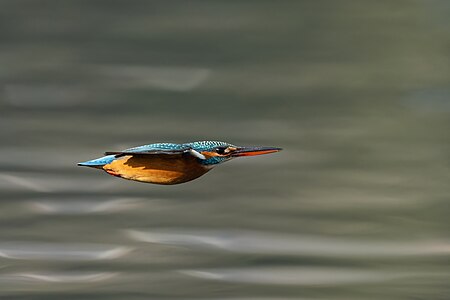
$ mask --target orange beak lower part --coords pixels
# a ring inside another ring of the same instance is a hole
[[[234,157],[249,156],[253,156],[267,154],[281,151],[282,149],[281,148],[269,147],[240,147],[230,155]]]

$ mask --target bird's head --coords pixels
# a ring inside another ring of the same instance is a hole
[[[215,141],[200,141],[186,144],[198,153],[198,157],[199,161],[202,165],[209,166],[213,166],[224,162],[237,157],[246,156],[252,156],[266,154],[281,151],[281,148],[269,147],[248,147],[236,146],[225,142]]]

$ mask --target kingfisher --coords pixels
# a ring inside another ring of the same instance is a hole
[[[199,141],[180,144],[172,143],[157,143],[135,147],[120,151],[105,152],[105,156],[84,162],[78,163],[79,166],[85,166],[104,170],[111,175],[125,179],[148,183],[167,185],[179,184],[190,181],[199,177],[211,170],[213,167],[237,157],[259,155],[277,152],[282,150],[281,148],[271,147],[248,147],[236,146],[225,142],[217,141]]]

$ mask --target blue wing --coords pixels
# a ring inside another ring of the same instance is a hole
[[[78,163],[79,166],[85,166],[97,168],[101,168],[105,165],[110,163],[119,157],[126,155],[181,155],[190,152],[191,146],[184,144],[162,143],[158,143],[156,144],[152,144],[130,148],[122,151],[112,152],[106,152],[104,157],[84,162]]]
[[[157,144],[152,144],[141,146],[131,148],[121,151],[105,152],[105,155],[116,155],[123,156],[121,155],[152,154],[182,154],[188,152],[192,148],[184,144],[164,143],[155,143]]]

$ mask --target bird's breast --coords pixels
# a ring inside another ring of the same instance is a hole
[[[105,171],[112,175],[119,176],[125,179],[133,180],[150,183],[170,185],[171,184],[178,184],[192,180],[208,172],[210,169],[204,167],[194,158],[190,156],[178,156],[174,157],[170,155],[134,155],[121,157],[102,167]]]

